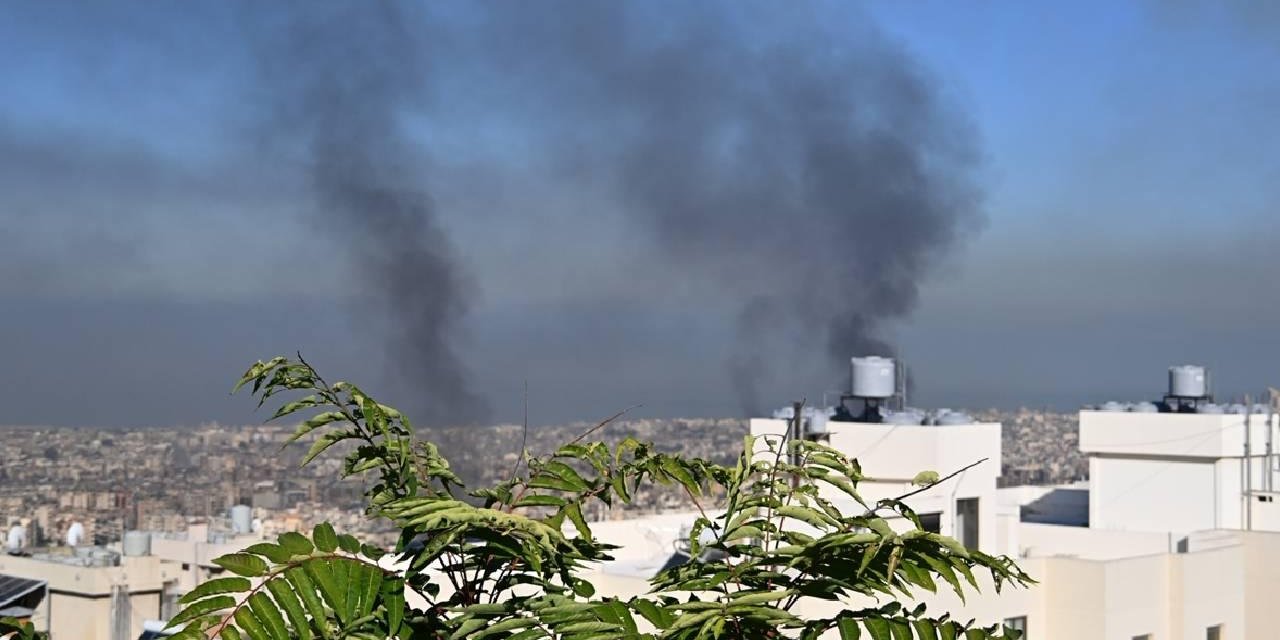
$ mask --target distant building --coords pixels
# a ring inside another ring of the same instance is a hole
[[[177,599],[203,581],[223,573],[211,560],[239,550],[261,539],[257,536],[210,532],[209,524],[193,524],[182,534],[128,532],[121,547],[82,546],[34,549],[24,556],[0,555],[0,609],[5,608],[5,593],[24,590],[9,608],[31,620],[38,630],[50,632],[51,640],[130,640],[159,637],[159,628],[178,610]]]
[[[916,471],[933,470],[944,474],[986,457],[987,462],[908,500],[926,525],[985,552],[1012,556],[1040,584],[995,594],[989,583],[963,603],[950,592],[916,594],[931,608],[987,624],[1003,622],[1025,631],[1027,640],[1204,640],[1276,640],[1274,593],[1280,593],[1280,517],[1277,442],[1279,420],[1265,408],[1218,407],[1206,394],[1196,406],[1172,395],[1160,402],[1109,406],[1079,412],[1079,445],[1090,461],[1090,482],[1062,486],[996,488],[1001,456],[1000,425],[922,420],[913,424],[879,422],[826,422],[824,437],[831,446],[859,459],[868,478],[859,488],[867,500],[905,494]],[[628,598],[648,590],[647,580],[667,562],[693,512],[594,524],[597,538],[622,546],[593,579],[601,593]],[[751,432],[758,436],[779,436],[790,428],[787,419],[752,419]],[[835,605],[802,601],[800,615],[834,611]]]

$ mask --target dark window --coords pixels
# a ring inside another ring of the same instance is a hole
[[[1213,625],[1215,626],[1208,627],[1206,631],[1206,640],[1221,640],[1221,625]]]
[[[979,545],[979,498],[964,498],[956,501],[956,515],[955,522],[956,532],[954,537],[969,549],[977,549]]]
[[[1133,636],[1133,640],[1152,640],[1151,634],[1141,634],[1143,635]]]
[[[1026,640],[1027,616],[1018,616],[1016,617],[1006,618],[1003,623],[1006,628],[1020,632],[1020,637],[1022,640]]]
[[[918,515],[922,529],[929,532],[936,533],[941,533],[941,513],[928,513]]]

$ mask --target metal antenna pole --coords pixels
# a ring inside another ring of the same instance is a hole
[[[1245,500],[1246,504],[1245,515],[1246,530],[1252,530],[1252,506],[1253,502],[1252,489],[1251,415],[1252,413],[1250,397],[1245,394],[1244,403],[1246,410],[1244,423],[1245,429],[1244,461],[1245,469]]]

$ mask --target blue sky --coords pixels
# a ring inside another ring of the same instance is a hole
[[[884,326],[915,370],[922,404],[957,406],[1058,406],[1157,395],[1166,366],[1192,360],[1215,367],[1220,388],[1241,393],[1276,384],[1280,287],[1276,284],[1280,147],[1280,19],[1263,9],[1189,1],[1175,3],[871,2],[858,11],[820,4],[823,28],[854,43],[882,37],[930,82],[939,102],[975,140],[983,226],[938,254],[913,312]],[[7,358],[0,362],[0,394],[16,423],[157,424],[252,420],[246,399],[227,399],[224,389],[246,361],[300,348],[342,375],[383,383],[387,364],[370,356],[379,321],[360,315],[354,299],[301,284],[312,278],[343,282],[349,271],[339,241],[311,233],[298,149],[268,140],[256,106],[274,89],[246,81],[255,56],[246,33],[262,27],[257,17],[208,3],[182,9],[101,3],[80,5],[12,5],[0,10],[0,77],[9,98],[0,103],[0,230],[9,241],[0,293]],[[537,124],[558,108],[556,101],[517,102],[528,89],[464,55],[481,45],[462,43],[403,128],[416,145],[445,231],[476,294],[455,336],[473,385],[491,399],[494,420],[514,419],[523,380],[530,380],[535,421],[589,419],[640,402],[650,415],[733,415],[740,409],[722,363],[742,346],[730,340],[734,312],[716,286],[686,278],[654,253],[619,216],[608,192],[593,183],[569,182],[542,154],[558,129]],[[842,374],[818,356],[801,354],[809,362],[764,389],[776,404],[816,393]],[[764,33],[808,28],[801,11]],[[443,35],[471,20],[484,19],[481,11],[444,20]],[[359,326],[375,334],[352,338]]]

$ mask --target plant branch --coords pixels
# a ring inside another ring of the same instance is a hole
[[[863,517],[868,517],[874,515],[877,511],[888,503],[899,502],[915,495],[922,493],[955,477],[966,471],[987,461],[989,458],[982,458],[959,469],[945,476],[918,488],[893,498],[883,499],[878,502],[876,507],[865,512]]]

